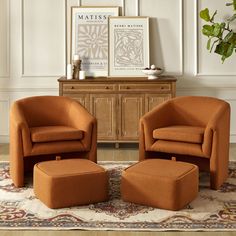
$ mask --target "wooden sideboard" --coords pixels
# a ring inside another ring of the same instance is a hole
[[[149,80],[145,77],[128,78],[109,78],[105,77],[97,78],[87,78],[84,80],[68,80],[64,77],[59,79],[59,96],[67,96],[77,100],[93,115],[97,118],[98,124],[98,142],[112,142],[116,143],[129,142],[138,142],[138,130],[140,117],[157,105],[175,96],[176,90],[176,77],[162,76],[161,78],[154,80]]]

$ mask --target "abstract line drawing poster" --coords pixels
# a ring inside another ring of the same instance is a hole
[[[118,16],[119,12],[119,7],[72,7],[71,37],[71,61],[74,55],[79,55],[80,59],[82,60],[81,67],[82,70],[86,71],[86,75],[91,76],[108,76],[108,16]]]
[[[149,66],[149,17],[109,17],[109,76],[144,76],[141,70]]]

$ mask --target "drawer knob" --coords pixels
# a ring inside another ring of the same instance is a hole
[[[164,89],[164,87],[161,87],[161,89]]]
[[[108,85],[107,87],[106,85],[105,89],[109,89]]]
[[[74,86],[72,86],[71,89],[74,89]]]
[[[128,87],[127,85],[126,89],[130,89],[129,85]]]

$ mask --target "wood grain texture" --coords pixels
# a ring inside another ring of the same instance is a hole
[[[176,78],[169,76],[162,76],[161,79],[149,80],[145,77],[138,78],[134,77],[121,78],[119,77],[105,77],[87,78],[84,80],[66,80],[64,76],[58,80],[59,84],[59,95],[74,98],[87,108],[98,120],[98,142],[114,142],[118,143],[123,142],[138,142],[138,134],[139,120],[144,114],[152,109],[157,105],[175,96],[175,89]]]

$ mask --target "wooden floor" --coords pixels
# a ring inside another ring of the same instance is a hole
[[[55,235],[56,236],[107,236],[155,236],[202,236],[200,235],[207,236],[231,236],[235,235],[236,236],[236,232],[204,232],[206,233],[200,232],[139,232],[117,231],[82,231],[78,230],[64,231],[15,231],[7,230],[9,231],[0,230],[0,236],[51,236]],[[129,161],[134,160],[138,160],[138,146],[135,144],[126,144],[120,145],[119,149],[115,148],[115,146],[111,144],[102,144],[104,145],[99,145],[98,150],[98,160],[106,160],[104,161],[115,160],[120,161],[127,160]],[[0,144],[0,161],[5,161],[9,160],[9,146],[5,144]],[[236,161],[236,144],[231,144],[230,151],[230,160]]]

